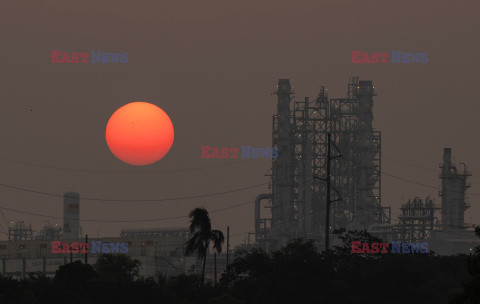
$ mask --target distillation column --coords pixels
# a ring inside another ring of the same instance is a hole
[[[374,161],[375,153],[373,149],[373,129],[372,125],[373,119],[373,99],[374,93],[372,81],[359,81],[357,94],[358,104],[357,110],[358,118],[356,128],[355,152],[356,156],[354,161],[358,162],[355,164],[357,189],[356,193],[357,225],[362,229],[368,229],[373,222],[375,212],[374,195],[373,190],[376,182],[375,177]]]
[[[444,148],[443,163],[440,167],[442,170],[440,177],[442,181],[442,189],[440,194],[442,198],[442,226],[444,230],[465,230],[464,215],[465,210],[469,207],[466,203],[466,197],[465,193],[469,186],[467,179],[472,174],[464,169],[464,172],[458,172],[456,166],[452,163],[451,148]]]
[[[293,176],[292,172],[293,166],[294,147],[292,138],[290,118],[291,113],[290,104],[292,92],[290,83],[288,79],[279,79],[278,84],[278,89],[276,93],[278,97],[277,112],[274,116],[273,147],[278,149],[278,157],[272,160],[272,235],[274,239],[278,240],[278,246],[283,246],[292,238],[296,229],[294,204],[293,181]]]

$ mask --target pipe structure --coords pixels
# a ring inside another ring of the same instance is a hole
[[[260,217],[260,204],[262,200],[268,200],[272,198],[272,194],[259,194],[256,198],[254,203],[255,213],[255,221],[254,225],[255,229],[255,239],[257,243],[260,235],[263,235],[263,238],[266,239],[266,231],[261,232],[261,222],[262,220]],[[263,219],[263,220],[267,220],[265,219]]]

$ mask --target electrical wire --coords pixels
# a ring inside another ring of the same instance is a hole
[[[194,196],[165,199],[111,199],[82,197],[82,200],[113,202],[150,202],[171,201],[197,198],[201,198],[235,192],[254,188],[268,184],[269,183],[265,183],[257,185],[223,192],[221,192]],[[44,166],[36,164],[10,160],[2,158],[0,158],[2,160],[48,168],[72,171],[80,172],[99,173],[164,173],[181,172],[218,167],[228,165],[241,163],[247,160],[226,164],[217,165],[208,167],[196,168],[181,170],[146,172],[133,172],[111,171],[80,170],[74,169],[49,166]],[[421,183],[387,173],[365,165],[344,157],[343,159],[346,159],[354,163],[395,179],[414,184],[438,190],[438,187]],[[103,220],[81,220],[85,222],[132,222],[153,221],[157,221],[174,219],[187,218],[185,215],[180,217],[154,219],[134,220],[113,220],[109,221]],[[59,197],[63,197],[63,195],[46,192],[37,191],[25,188],[4,184],[0,184],[0,186],[17,190]],[[11,211],[45,217],[56,218],[62,218],[58,217],[31,213],[19,210],[2,207],[3,209]],[[393,160],[403,164],[430,170],[432,169],[411,164],[405,162],[392,159]],[[253,233],[249,231],[230,236],[234,237],[248,233]],[[212,213],[217,211],[231,209],[231,207],[221,209],[212,211]],[[234,207],[253,202],[254,201],[250,201],[239,205],[231,206]],[[468,193],[468,195],[480,195],[480,193]],[[285,223],[284,222],[277,224],[279,225]]]
[[[89,201],[112,202],[157,202],[172,201],[192,199],[210,197],[225,194],[242,191],[255,188],[265,185],[269,183],[264,183],[242,188],[220,192],[191,196],[172,198],[148,199],[112,199],[89,197],[81,197],[82,201],[86,200]],[[21,191],[50,196],[59,197],[65,197],[61,194],[54,193],[38,191],[26,188],[9,185],[4,184],[0,183],[0,186]]]
[[[384,155],[384,152],[382,152],[382,158],[385,158],[401,164],[409,166],[423,169],[438,173],[439,170],[438,169],[428,168],[430,167],[425,167],[417,165],[410,163],[409,163],[399,160],[389,157],[388,157]]]
[[[177,217],[159,218],[146,219],[132,220],[107,220],[85,219],[81,219],[80,222],[88,222],[111,223],[126,223],[147,222],[151,222],[168,220],[188,218],[188,216],[175,216]],[[8,208],[0,206],[1,209],[3,209],[14,212],[42,217],[61,219],[64,219],[64,217],[29,212],[21,210]],[[245,205],[250,204],[254,202],[254,200],[250,200],[250,201],[237,204],[231,206],[210,211],[209,213],[214,213],[235,208]]]
[[[6,158],[0,157],[0,160],[19,164],[39,167],[44,168],[59,170],[81,173],[111,174],[163,174],[170,173],[187,172],[206,169],[214,168],[238,164],[253,160],[254,159],[245,159],[238,161],[215,165],[203,167],[199,167],[187,169],[168,170],[162,171],[113,171],[91,170],[62,167],[55,166],[45,165],[29,162],[14,160]]]
[[[414,181],[404,178],[400,177],[387,173],[382,170],[377,170],[376,168],[359,163],[344,156],[345,157],[338,158],[342,160],[347,160],[351,161],[351,162],[363,167],[374,171],[380,174],[388,176],[402,181],[418,185],[425,187],[432,188],[438,190],[439,190],[439,187],[425,184]],[[475,196],[480,195],[480,193],[466,193],[466,195],[473,195]],[[452,192],[457,193],[464,193],[462,192],[456,191],[452,191]]]
[[[422,169],[438,173],[439,171],[440,170],[428,167],[420,166],[415,164],[409,163],[404,161],[389,157],[384,155],[384,152],[382,152],[382,158],[385,158],[401,164],[405,165]],[[472,177],[477,177],[479,176],[473,175],[469,175]]]

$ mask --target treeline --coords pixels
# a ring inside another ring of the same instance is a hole
[[[351,254],[351,241],[374,242],[379,240],[364,232],[336,231],[346,245],[334,248],[327,254],[318,251],[311,241],[296,240],[276,252],[268,253],[258,249],[237,253],[234,260],[216,285],[208,281],[204,283],[201,275],[190,273],[172,277],[142,278],[138,276],[139,262],[125,255],[104,254],[93,266],[77,261],[60,267],[53,279],[36,275],[20,280],[2,277],[0,281],[0,303],[80,303],[84,304],[97,303],[206,303],[210,304],[271,303],[377,303],[381,304],[412,303],[448,303],[455,304],[480,303],[480,259],[478,253],[471,256],[460,255],[447,257],[438,256],[433,253],[423,254]]]

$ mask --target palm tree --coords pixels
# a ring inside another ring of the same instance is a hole
[[[188,240],[185,254],[188,256],[196,252],[198,259],[203,259],[202,272],[202,279],[204,279],[205,273],[206,256],[210,246],[210,242],[213,242],[213,248],[219,255],[222,251],[222,245],[224,241],[224,234],[219,230],[211,230],[211,222],[209,216],[208,211],[203,208],[196,208],[190,212],[189,216],[190,220],[190,227],[189,227],[191,238]]]

